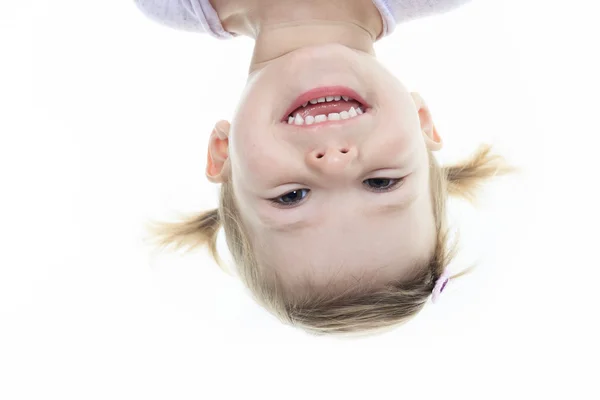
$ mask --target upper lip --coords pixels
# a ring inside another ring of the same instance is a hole
[[[328,87],[323,87],[310,90],[300,95],[287,110],[283,116],[281,122],[287,122],[289,115],[294,111],[305,103],[317,98],[331,96],[346,96],[352,98],[360,103],[367,108],[370,108],[364,99],[354,90],[343,86],[332,86]]]

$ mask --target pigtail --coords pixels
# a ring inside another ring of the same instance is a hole
[[[439,185],[437,189],[444,188],[443,191],[450,195],[460,197],[474,203],[478,191],[482,185],[488,179],[518,171],[507,163],[503,157],[492,153],[490,145],[483,144],[468,159],[441,168],[441,176],[444,183]],[[441,275],[456,253],[459,232],[451,245],[448,241],[445,224],[441,224],[438,228],[438,247],[445,250],[435,250],[443,259],[436,259],[433,264],[436,271],[436,279]],[[438,220],[444,222],[445,207],[445,198],[441,196],[435,196],[436,214]],[[451,276],[452,280],[471,273],[477,267],[473,265]]]
[[[182,216],[178,222],[172,222],[150,221],[146,226],[146,230],[148,234],[147,239],[160,248],[165,248],[171,245],[175,245],[175,251],[183,247],[187,247],[186,253],[201,246],[207,246],[212,256],[219,265],[223,265],[218,255],[216,247],[218,232],[221,226],[221,219],[218,210],[216,209],[206,212]]]
[[[491,154],[491,145],[482,145],[470,158],[462,162],[452,165],[443,167],[443,171],[446,177],[448,194],[458,196],[472,202],[474,201],[478,190],[484,181],[491,178],[513,172],[516,170],[505,162],[504,158],[495,154]]]

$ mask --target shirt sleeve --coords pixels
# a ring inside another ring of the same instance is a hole
[[[387,36],[393,32],[397,24],[424,17],[437,14],[441,14],[455,9],[472,0],[372,0],[381,13],[384,25],[384,31],[382,36]]]
[[[221,39],[229,39],[238,35],[227,32],[223,27],[217,13],[208,0],[134,0],[138,9],[150,19],[161,24],[175,29],[199,33],[207,33],[212,36]]]

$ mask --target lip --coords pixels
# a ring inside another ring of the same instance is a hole
[[[310,100],[322,97],[331,96],[346,96],[354,99],[361,103],[367,110],[371,106],[355,91],[347,87],[341,86],[330,86],[328,87],[322,87],[313,89],[300,95],[288,109],[282,118],[281,122],[287,123],[288,117],[292,112]]]

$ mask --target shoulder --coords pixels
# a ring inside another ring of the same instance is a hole
[[[212,36],[221,39],[228,39],[237,36],[226,31],[223,27],[216,11],[211,4],[209,0],[133,0],[139,10],[150,19],[161,24],[175,29],[200,33],[207,33]]]
[[[470,2],[472,0],[372,0],[379,10],[386,25],[388,34],[392,32],[396,24],[402,23],[407,21],[432,15],[444,13],[450,11]]]

